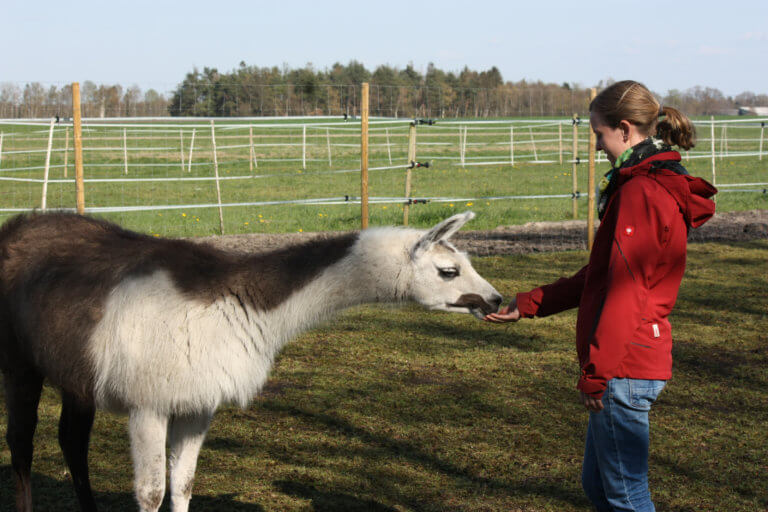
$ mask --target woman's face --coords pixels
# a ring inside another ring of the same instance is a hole
[[[614,128],[607,125],[599,114],[595,112],[591,112],[590,117],[590,123],[593,130],[596,135],[596,151],[604,151],[609,161],[613,165],[622,153],[631,146],[630,141],[630,133],[632,126],[628,121],[621,121],[618,127]]]

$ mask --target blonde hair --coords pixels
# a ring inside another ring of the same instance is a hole
[[[636,126],[643,135],[655,136],[671,146],[675,145],[686,150],[694,147],[696,136],[695,127],[687,116],[675,108],[664,106],[663,108],[650,91],[641,83],[630,80],[625,80],[613,84],[600,92],[590,104],[589,110],[600,115],[604,122],[614,128],[618,127],[621,121],[625,120]],[[658,119],[663,116],[662,121]]]

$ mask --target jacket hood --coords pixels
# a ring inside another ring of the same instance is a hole
[[[705,180],[701,178],[690,176],[679,163],[681,159],[680,154],[675,151],[667,151],[655,154],[632,166],[620,169],[619,186],[633,177],[638,176],[645,176],[658,182],[677,202],[687,225],[694,228],[699,227],[712,217],[715,212],[715,203],[710,198],[717,193],[717,189]]]

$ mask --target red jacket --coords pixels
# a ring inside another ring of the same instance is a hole
[[[675,303],[685,266],[688,228],[700,226],[714,214],[714,204],[709,198],[718,191],[704,180],[653,166],[654,161],[680,161],[680,153],[669,151],[651,156],[634,166],[620,169],[616,190],[610,198],[596,236],[588,264],[573,276],[517,295],[517,305],[522,317],[546,316],[578,306],[577,349],[581,372],[577,388],[597,398],[601,397],[608,380],[615,377],[666,380],[671,377],[672,359],[671,352],[672,344],[671,327],[667,318]]]

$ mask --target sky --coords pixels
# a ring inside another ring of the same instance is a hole
[[[593,86],[609,78],[639,80],[658,93],[698,86],[714,87],[731,96],[746,91],[768,94],[768,0],[733,0],[726,2],[675,0],[611,1],[556,1],[416,0],[358,1],[250,0],[185,1],[79,2],[9,0],[2,8],[0,82],[59,84],[87,81],[170,91],[194,68],[214,67],[226,73],[243,61],[248,65],[301,67],[309,63],[319,70],[355,59],[372,71],[381,64],[402,68],[411,63],[423,73],[431,61],[442,70],[459,72],[464,66],[480,71],[496,65],[506,81],[528,80]]]

